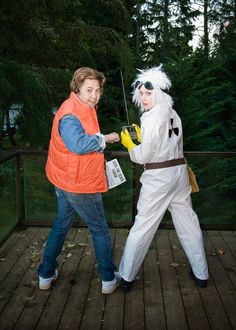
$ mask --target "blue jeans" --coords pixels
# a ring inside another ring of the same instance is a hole
[[[98,264],[98,270],[103,281],[110,281],[114,279],[114,273],[115,267],[112,260],[112,247],[108,227],[105,218],[102,198],[101,193],[84,194],[67,192],[61,189],[55,187],[58,205],[58,211],[57,216],[53,224],[51,232],[49,234],[43,257],[43,261],[38,268],[38,273],[41,277],[46,278],[52,277],[58,264],[56,259],[60,253],[62,249],[66,235],[71,227],[77,212],[81,218],[87,225],[92,236],[96,256]]]

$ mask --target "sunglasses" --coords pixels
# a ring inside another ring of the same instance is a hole
[[[140,81],[136,81],[136,82],[134,86],[136,90],[136,88],[140,89],[142,85],[148,90],[153,90],[154,88],[151,82],[147,81],[144,83]]]

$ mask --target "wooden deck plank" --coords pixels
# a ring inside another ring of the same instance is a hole
[[[233,258],[219,233],[220,232],[213,232],[209,231],[208,234],[210,238],[210,243],[213,251],[215,249],[215,257],[211,257],[209,266],[211,270],[212,277],[218,292],[221,298],[222,303],[224,307],[225,313],[228,318],[230,324],[233,329],[236,329],[236,305],[235,288],[225,268],[226,258],[230,263],[234,272],[236,270],[236,266],[234,267],[231,262]]]
[[[231,252],[235,259],[236,259],[236,236],[235,232],[229,231],[223,231],[221,232],[220,232],[224,240],[227,245],[228,248]]]
[[[145,315],[145,329],[165,329],[166,325],[165,312],[164,310],[163,299],[162,285],[160,275],[160,263],[157,254],[156,239],[154,239],[145,258],[143,267],[144,273],[144,293]]]
[[[103,319],[105,300],[105,296],[101,294],[101,281],[100,276],[95,268],[93,270],[93,275],[91,283],[88,291],[88,295],[86,305],[84,311],[83,317],[81,321],[80,328],[81,330],[85,330],[93,328],[94,330],[99,329],[100,329],[102,325]],[[115,230],[111,228],[110,233],[111,231],[112,242],[114,242],[115,234]]]
[[[85,308],[84,311],[83,317],[79,328],[82,330],[92,329],[96,330],[101,328],[104,306],[104,301],[105,297],[101,294],[101,286],[100,279],[99,275],[95,269],[94,268],[92,280],[89,288],[88,295]]]
[[[4,259],[5,257],[12,249],[16,244],[17,241],[20,240],[21,237],[24,237],[27,230],[27,229],[24,228],[24,229],[14,231],[2,245],[0,248],[0,258],[2,258]]]
[[[235,290],[236,288],[236,262],[235,264],[236,259],[236,255],[234,255],[233,251],[233,247],[234,245],[232,239],[226,241],[225,236],[223,233],[219,232],[211,232],[210,236],[215,249],[221,262],[231,282],[234,287]]]
[[[40,291],[37,286],[37,253],[42,254],[43,246],[50,228],[30,228],[20,233],[13,233],[0,249],[0,255],[3,259],[0,264],[0,329],[13,329],[17,330],[26,329],[61,329],[100,329],[104,330],[143,329],[188,329],[192,330],[223,329],[236,329],[235,312],[236,300],[236,286],[235,282],[236,270],[236,237],[235,232],[204,232],[204,237],[210,273],[209,286],[204,289],[197,288],[195,282],[189,279],[189,265],[174,230],[158,230],[156,237],[149,250],[131,292],[125,295],[119,288],[111,295],[105,296],[101,294],[101,281],[96,269],[94,250],[89,232],[86,228],[80,229],[73,228],[68,234],[65,252],[59,256],[59,277],[50,290],[46,291]],[[111,229],[114,245],[114,262],[118,267],[127,236],[127,229]]]
[[[33,299],[32,301],[28,301],[15,327],[15,329],[19,329],[19,330],[23,328],[31,329],[35,329],[46,304],[50,296],[53,289],[53,285],[50,290],[46,291],[41,291],[37,288],[39,287],[34,287],[34,291],[32,292],[31,296]],[[41,259],[43,253],[46,240],[48,235],[49,230],[48,228],[46,232],[45,230],[44,240],[44,244],[41,245],[41,252],[40,250]],[[40,260],[39,261],[36,268],[35,266],[34,276],[35,275],[37,280],[37,268],[39,264]],[[62,254],[58,259],[59,263],[64,257],[64,254]],[[65,249],[65,254],[66,252],[69,249]],[[73,233],[72,231],[71,234]]]
[[[32,302],[29,302],[27,308],[25,308],[20,318],[17,323],[16,328],[18,330],[23,329],[26,324],[29,329],[35,329],[36,326],[38,322],[45,306],[51,293],[54,288],[52,287],[53,288],[48,291],[41,291],[36,288],[33,294],[35,298]],[[66,248],[63,253],[58,260],[60,261],[62,266],[64,263],[62,262],[65,257],[67,253],[68,255],[69,250],[70,249]],[[72,236],[68,236],[66,240],[66,243],[68,242],[71,237]],[[75,230],[71,232],[74,234]],[[73,253],[72,251],[72,257],[70,258],[73,258]],[[41,250],[41,256],[42,254],[43,250],[42,252]],[[86,231],[85,234],[87,233]],[[57,287],[57,282],[56,285]]]
[[[89,287],[90,287],[94,270],[95,256],[92,245],[91,237],[86,229],[81,229],[75,238],[75,242],[78,242],[82,245],[84,245],[84,248],[81,253],[81,258],[76,272],[74,276],[74,283],[70,291],[65,308],[62,315],[58,328],[62,330],[67,329],[78,329],[80,325],[85,308],[87,303]],[[81,234],[83,231],[83,237]],[[85,232],[87,235],[85,236]]]
[[[37,229],[37,232],[27,233],[27,239],[25,239],[25,242],[29,242],[33,235],[33,239],[28,247],[24,249],[25,245],[24,239],[20,242],[20,248],[25,250],[21,256],[15,264],[5,281],[2,282],[1,287],[1,292],[8,298],[8,302],[5,306],[1,314],[1,320],[2,322],[1,329],[10,329],[15,326],[20,315],[28,301],[34,300],[34,297],[32,296],[35,286],[32,282],[36,280],[35,272],[35,268],[36,264],[33,259],[37,255],[31,253],[39,250],[42,245],[42,241],[41,236],[43,235],[42,231]],[[14,288],[10,293],[10,291],[14,286]],[[0,300],[1,304],[4,300]]]
[[[157,236],[157,247],[160,264],[161,276],[162,285],[163,291],[163,297],[167,328],[170,329],[188,329],[188,325],[186,319],[184,307],[177,276],[175,267],[172,266],[174,262],[172,254],[169,240],[168,231],[160,231],[159,229]]]
[[[174,231],[170,231],[169,234],[172,251],[174,259],[175,267],[177,274],[178,279],[184,306],[186,316],[189,329],[196,330],[205,330],[210,329],[206,312],[201,298],[200,291],[197,287],[194,281],[189,278],[189,273],[190,267],[186,256],[183,250],[176,234]]]
[[[103,317],[102,330],[108,330],[112,329],[114,330],[123,329],[123,325],[124,301],[124,295],[119,288],[117,288],[115,294],[109,295],[105,298],[105,304]],[[118,267],[121,258],[128,233],[128,229],[123,229],[119,230],[116,230],[115,240],[114,241],[113,256],[114,264]]]
[[[37,324],[36,329],[48,329],[52,330],[53,329],[57,329],[67,298],[70,286],[71,274],[74,270],[75,266],[67,257],[70,252],[70,248],[65,248],[64,253],[58,257],[59,266],[58,270],[60,275],[55,283],[52,287],[48,295],[46,300],[40,303],[44,303],[43,307],[39,320]],[[76,234],[76,229],[74,228],[68,232],[67,240],[72,242]],[[67,279],[68,274],[70,274],[69,281]]]
[[[208,262],[209,272],[209,276],[208,287],[204,289],[199,289],[201,296],[211,329],[232,329],[224,308],[220,295],[217,289],[217,284],[215,283],[213,275],[215,266],[214,264],[217,263],[217,258],[216,258],[213,246],[212,246],[208,235],[206,235],[204,240],[205,244],[205,248]]]
[[[0,264],[0,281],[2,284],[2,282],[6,276],[8,276],[9,272],[12,272],[12,269],[26,249],[27,249],[30,244],[31,241],[38,231],[40,229],[36,228],[28,228],[28,229],[13,235],[13,240],[10,236],[10,239],[9,237],[10,245],[7,240],[3,246],[0,253],[1,259],[5,259]]]
[[[144,307],[143,300],[144,302],[143,273],[143,269],[142,266],[138,274],[134,283],[133,288],[130,293],[126,294],[125,295],[124,317],[124,329],[137,329],[141,330],[145,329]]]
[[[0,303],[0,313],[4,309],[8,301],[14,294],[17,287],[20,282],[25,274],[28,268],[31,263],[30,259],[27,259],[27,256],[31,242],[38,230],[39,229],[33,230],[26,231],[24,235],[18,240],[13,248],[9,252],[5,257],[3,261],[0,265],[0,279],[1,277],[0,286],[0,292],[1,296]]]
[[[133,284],[131,292],[124,294],[124,302],[123,329],[127,330],[132,329],[137,329],[141,330],[145,329],[145,319],[144,302],[143,304],[144,298],[143,275],[143,267],[141,267],[136,277],[134,284]]]

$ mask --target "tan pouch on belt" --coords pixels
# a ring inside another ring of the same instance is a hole
[[[187,164],[187,168],[189,177],[189,182],[192,189],[192,193],[199,192],[200,190],[198,184],[196,180],[196,177],[194,173],[191,168],[191,166],[190,168]]]
[[[189,177],[189,181],[192,191],[192,193],[199,192],[200,190],[197,182],[196,177],[192,169],[188,165],[186,158],[185,157],[185,161],[187,166],[188,175]]]

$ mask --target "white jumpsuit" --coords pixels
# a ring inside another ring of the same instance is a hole
[[[137,213],[134,224],[129,233],[119,268],[120,275],[127,281],[133,281],[138,272],[157,229],[167,209],[170,211],[175,228],[181,244],[186,254],[194,273],[197,278],[204,280],[208,279],[208,269],[204,247],[202,234],[197,216],[193,209],[190,195],[191,191],[186,166],[186,164],[171,167],[158,169],[144,170],[140,180],[142,185],[137,206]],[[133,148],[130,152],[130,158],[134,163],[144,164],[182,158],[183,156],[183,149],[182,126],[180,118],[173,109],[167,111],[156,105],[154,108],[144,113],[141,117],[141,144]]]

